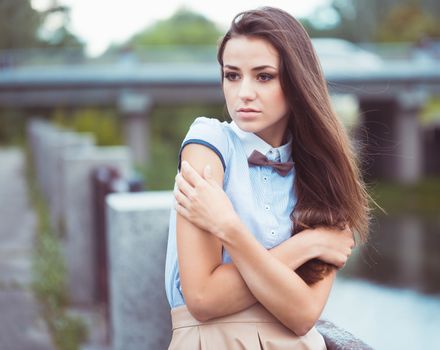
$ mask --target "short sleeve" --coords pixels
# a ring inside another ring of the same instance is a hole
[[[188,132],[183,141],[179,152],[178,163],[178,168],[180,171],[181,157],[181,152],[186,145],[193,143],[203,145],[209,148],[217,154],[221,161],[224,171],[226,171],[226,161],[228,154],[228,142],[227,135],[224,130],[224,127],[220,121],[214,118],[197,117],[190,127]]]

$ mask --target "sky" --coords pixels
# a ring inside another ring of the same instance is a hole
[[[123,42],[131,36],[157,21],[169,17],[180,7],[184,6],[202,14],[216,23],[221,28],[227,28],[234,15],[241,11],[262,6],[271,6],[278,7],[287,11],[296,17],[304,17],[310,15],[317,7],[328,4],[331,0],[275,0],[263,2],[256,0],[213,1],[201,0],[166,0],[161,2],[144,0],[31,0],[32,6],[39,11],[48,8],[49,4],[56,3],[69,6],[71,10],[70,15],[70,29],[81,39],[86,43],[88,53],[93,56],[102,53],[109,44]]]

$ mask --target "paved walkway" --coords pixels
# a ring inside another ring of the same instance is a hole
[[[30,207],[27,197],[24,169],[24,156],[19,149],[11,148],[0,148],[0,350],[54,350],[53,346],[44,321],[39,314],[39,306],[30,290],[30,284],[32,280],[32,270],[31,266],[33,242],[34,238],[36,218]]]

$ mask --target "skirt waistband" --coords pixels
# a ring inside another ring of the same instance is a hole
[[[186,305],[179,306],[175,308],[171,309],[172,326],[173,330],[184,327],[189,327],[209,324],[228,323],[280,323],[278,319],[269,312],[260,304],[257,303],[252,306],[239,312],[229,315],[217,318],[204,322],[199,321],[192,316]]]

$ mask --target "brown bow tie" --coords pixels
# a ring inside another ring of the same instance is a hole
[[[294,162],[290,161],[286,162],[278,162],[272,161],[267,159],[267,157],[258,151],[254,150],[248,159],[248,164],[251,166],[255,165],[266,166],[270,166],[282,176],[286,176],[293,167],[294,166]]]

